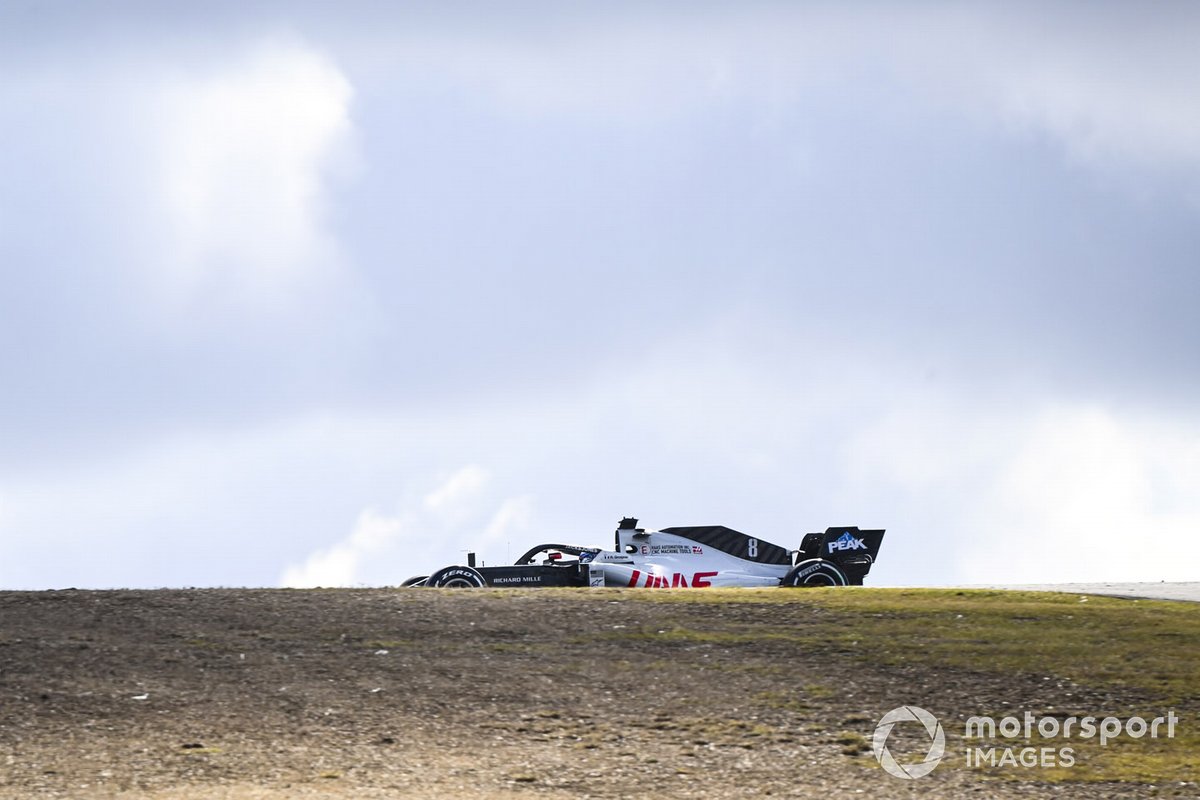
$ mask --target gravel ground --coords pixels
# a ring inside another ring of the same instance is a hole
[[[812,798],[909,797],[1065,798],[1196,797],[1196,787],[1014,782],[944,765],[920,781],[899,781],[880,770],[867,743],[881,714],[898,705],[918,704],[947,721],[979,707],[1052,707],[1056,689],[1039,678],[935,668],[888,668],[858,660],[849,652],[753,636],[757,629],[840,619],[837,612],[801,600],[775,604],[655,603],[623,591],[407,590],[196,590],[0,593],[0,798],[244,798],[345,797],[742,798],[772,796]],[[1096,692],[1074,698],[1085,707],[1117,707],[1128,698]],[[921,744],[898,730],[889,744],[899,756]],[[656,632],[679,627],[697,633],[692,639],[655,641]]]

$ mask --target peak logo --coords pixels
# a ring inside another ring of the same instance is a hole
[[[828,552],[832,553],[836,550],[842,551],[849,550],[867,549],[866,545],[862,540],[857,538],[846,532],[836,540],[828,543]]]

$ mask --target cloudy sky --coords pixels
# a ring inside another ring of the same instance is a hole
[[[13,1],[0,13],[0,588],[389,584],[462,559],[467,548],[498,564],[539,540],[607,544],[620,516],[639,516],[647,527],[721,523],[794,548],[805,532],[843,524],[888,528],[874,584],[1198,578],[1200,557],[1200,13],[1190,4],[522,3],[439,3],[399,10],[386,3],[73,4]]]

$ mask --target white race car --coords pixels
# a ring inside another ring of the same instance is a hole
[[[476,566],[474,554],[468,554],[468,564],[445,567],[428,576],[417,576],[404,581],[403,586],[452,587],[521,587],[568,586],[674,588],[861,585],[877,555],[885,530],[860,530],[856,527],[839,527],[805,535],[799,548],[794,551],[723,526],[675,527],[649,531],[637,527],[637,518],[624,518],[616,531],[614,550],[561,544],[541,544],[529,549],[513,566]]]

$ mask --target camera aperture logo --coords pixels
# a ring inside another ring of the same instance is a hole
[[[945,734],[939,721],[934,715],[924,709],[914,706],[901,706],[886,713],[879,722],[875,730],[872,741],[872,747],[875,757],[884,770],[895,777],[907,780],[919,778],[929,774],[940,762],[945,752]],[[887,747],[887,740],[897,722],[919,722],[930,737],[930,746],[924,758],[914,764],[901,764],[896,760]]]

